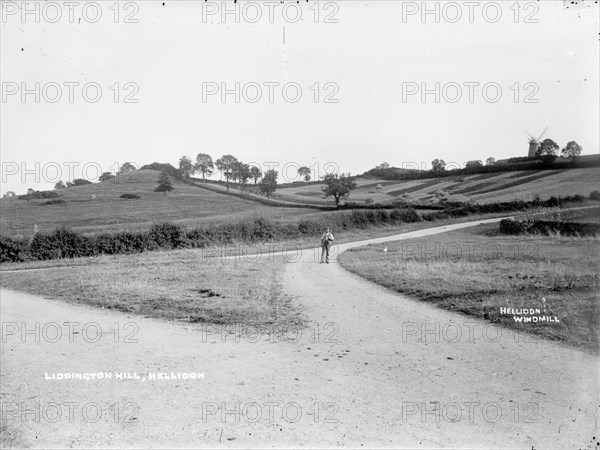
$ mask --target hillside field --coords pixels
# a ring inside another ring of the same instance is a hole
[[[334,206],[333,198],[323,199],[321,184],[306,184],[279,189],[273,198],[281,205],[276,207],[264,203],[265,197],[248,193],[248,199],[233,195],[223,195],[226,189],[223,185],[207,184],[208,189],[175,181],[175,189],[166,196],[155,192],[159,172],[152,170],[140,170],[105,182],[67,188],[54,191],[59,197],[52,199],[34,199],[4,198],[0,200],[0,235],[11,237],[31,237],[35,231],[47,232],[63,225],[81,233],[89,234],[147,228],[154,223],[169,221],[191,226],[210,223],[231,222],[260,217],[281,221],[293,221],[331,213],[312,208],[308,205]],[[385,205],[400,200],[408,204],[441,205],[439,198],[457,202],[474,201],[481,204],[514,200],[530,201],[537,196],[544,199],[554,196],[565,196],[580,194],[586,197],[594,190],[600,190],[596,167],[581,169],[532,171],[496,173],[426,179],[388,181],[362,177],[356,177],[358,188],[351,193],[349,201],[359,204],[371,203]],[[137,194],[140,199],[124,199],[119,197],[124,194]],[[230,192],[240,194],[237,186],[232,182]],[[50,205],[48,200],[61,202]]]
[[[60,226],[67,226],[81,233],[111,232],[139,228],[145,228],[156,222],[175,221],[187,225],[223,221],[234,221],[242,218],[265,217],[280,220],[286,220],[297,216],[315,213],[315,209],[271,207],[252,201],[224,195],[174,181],[175,189],[166,196],[153,191],[157,184],[158,172],[149,170],[136,172],[128,177],[123,177],[117,182],[113,180],[55,191],[65,203],[44,205],[49,199],[34,199],[27,201],[16,197],[0,199],[0,233],[5,236],[31,236],[36,225],[38,231],[50,231]],[[120,199],[121,194],[138,194],[140,199]]]
[[[360,203],[370,202],[377,203],[388,203],[399,200],[429,204],[434,204],[439,202],[435,194],[440,191],[459,202],[471,200],[482,204],[515,200],[531,201],[537,196],[544,200],[552,196],[566,196],[578,194],[587,196],[594,190],[600,190],[600,184],[597,168],[582,168],[576,169],[502,172],[409,180],[385,180],[362,178],[357,178],[358,188],[352,192],[349,201]],[[334,204],[333,198],[323,199],[320,185],[312,184],[299,186],[278,190],[278,199],[303,203],[309,199],[310,203],[327,204]]]

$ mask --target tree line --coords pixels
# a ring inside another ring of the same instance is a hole
[[[190,183],[192,175],[200,173],[204,182],[218,169],[225,178],[227,192],[230,188],[230,182],[236,182],[241,192],[246,192],[251,179],[260,193],[270,199],[276,192],[279,172],[271,168],[263,173],[259,167],[245,163],[234,156],[229,154],[224,155],[213,162],[212,157],[204,152],[197,155],[195,164],[188,156],[182,156],[179,160],[179,171],[185,181]],[[325,198],[333,197],[337,206],[349,197],[351,191],[358,187],[351,174],[335,174],[331,173],[321,177],[324,184],[322,190]],[[297,170],[298,175],[306,182],[311,182],[311,171],[309,167],[303,166]],[[164,178],[162,188],[160,180],[157,188],[162,193],[167,188]]]

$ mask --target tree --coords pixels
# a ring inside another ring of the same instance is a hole
[[[535,154],[537,156],[541,158],[545,163],[549,163],[553,162],[556,158],[556,153],[559,148],[558,144],[551,139],[545,139],[541,144]]]
[[[266,171],[259,184],[259,189],[262,194],[266,196],[270,201],[270,197],[275,193],[277,185],[278,172],[273,169]]]
[[[179,163],[179,170],[180,174],[185,181],[189,184],[191,180],[191,176],[194,170],[194,166],[191,159],[185,155],[180,158]]]
[[[99,178],[99,182],[103,182],[113,178],[115,178],[115,176],[110,172],[105,172],[101,174]]]
[[[196,158],[196,163],[194,167],[194,172],[200,172],[204,181],[206,181],[206,176],[212,175],[214,168],[214,164],[211,156],[203,153],[199,153]]]
[[[536,152],[536,156],[554,155],[555,157],[556,153],[556,152],[559,148],[558,144],[556,143],[551,139],[545,139],[540,145],[537,151]]]
[[[55,184],[54,189],[65,189],[66,187],[62,180],[60,180]]]
[[[16,195],[14,191],[8,191],[2,196],[6,198],[15,197],[15,195]]]
[[[27,195],[30,195],[35,193],[36,191],[32,188],[28,188],[27,193]]]
[[[390,164],[387,162],[382,162],[382,163],[375,167],[375,169],[386,169],[390,168]]]
[[[432,170],[434,174],[438,174],[440,175],[444,173],[445,171],[446,164],[444,160],[436,159],[432,161]]]
[[[131,172],[136,171],[136,166],[129,162],[125,162],[120,168],[120,172]]]
[[[172,182],[168,174],[164,169],[160,174],[159,176],[158,183],[157,187],[153,190],[156,192],[162,192],[166,197],[166,194],[174,189]]]
[[[253,166],[250,169],[251,178],[255,181],[254,182],[255,186],[257,184],[257,180],[262,176],[262,172],[259,167]]]
[[[321,187],[324,194],[324,199],[333,196],[338,207],[341,200],[346,200],[349,196],[351,191],[357,188],[357,184],[349,173],[340,175],[331,173],[326,175],[322,178],[325,185]]]
[[[240,190],[244,191],[250,178],[251,178],[251,173],[250,166],[240,161],[238,161],[234,166],[232,172],[231,178],[234,180],[239,182],[240,186]]]
[[[495,158],[491,157],[489,157],[486,161],[486,166],[492,166],[494,165],[496,161]]]
[[[575,163],[580,155],[583,149],[576,141],[571,141],[567,143],[566,147],[561,150],[561,155],[566,158],[570,158],[573,163]]]
[[[232,164],[232,165],[230,169],[230,179],[234,181],[234,182],[238,182],[240,179],[240,173],[241,167],[243,163],[239,160]]]
[[[298,175],[303,178],[305,182],[309,182],[311,179],[311,171],[309,167],[303,166],[298,169]]]
[[[229,181],[232,177],[234,175],[235,167],[238,162],[237,158],[231,155],[225,155],[216,160],[216,166],[218,170],[222,172],[223,175],[225,175],[227,186],[227,190],[229,190]]]
[[[74,179],[72,183],[71,182],[71,186],[81,186],[85,185],[92,184],[92,182],[88,180],[84,179]]]

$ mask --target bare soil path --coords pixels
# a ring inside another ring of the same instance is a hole
[[[598,357],[553,343],[494,327],[482,321],[437,309],[387,290],[344,271],[334,260],[328,265],[314,263],[314,252],[304,252],[298,262],[286,264],[282,280],[285,290],[297,298],[314,324],[300,334],[270,329],[258,336],[239,326],[236,335],[231,328],[166,322],[55,301],[6,290],[1,291],[2,334],[1,401],[5,428],[3,443],[46,448],[67,447],[318,447],[587,448],[595,445],[599,436],[598,408],[600,401]],[[47,380],[43,374],[115,372],[144,375],[147,380]],[[340,246],[340,251],[359,245],[425,236],[488,222],[480,221],[446,226]],[[204,373],[204,380],[150,380],[147,373]],[[24,326],[32,332],[22,336]]]

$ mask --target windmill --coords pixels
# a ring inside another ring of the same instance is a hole
[[[540,146],[542,141],[542,139],[548,129],[548,127],[546,127],[542,133],[539,138],[532,137],[534,136],[527,132],[525,132],[529,139],[529,146],[528,157],[534,157],[536,153],[536,152]]]

